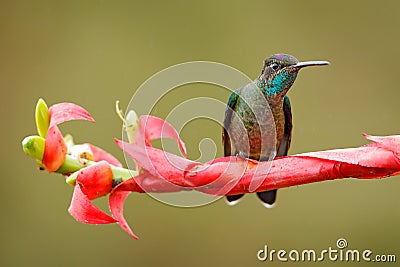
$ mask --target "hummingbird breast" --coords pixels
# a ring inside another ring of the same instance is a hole
[[[240,97],[235,107],[235,112],[231,119],[229,134],[233,153],[241,153],[250,158],[257,160],[271,160],[275,155],[280,145],[280,140],[283,139],[285,119],[283,111],[283,98],[279,99],[273,99],[264,95],[258,87],[250,86],[245,86],[235,91]]]

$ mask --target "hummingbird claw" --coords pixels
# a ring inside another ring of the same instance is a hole
[[[247,160],[248,159],[243,151],[238,151],[240,152],[236,152],[235,157],[236,155],[236,161],[238,157],[239,157],[244,160]]]

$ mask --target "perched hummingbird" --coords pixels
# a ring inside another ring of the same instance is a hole
[[[291,142],[292,122],[292,117],[290,101],[286,94],[293,84],[296,78],[298,73],[303,67],[325,65],[330,63],[326,61],[312,61],[300,62],[293,56],[286,54],[275,54],[266,59],[260,75],[254,82],[236,90],[230,95],[225,113],[223,134],[224,156],[238,156],[259,161],[265,161],[272,160],[275,156],[286,156]],[[263,205],[270,208],[275,204],[277,190],[269,190],[271,191],[256,192]],[[228,195],[226,198],[228,205],[235,205],[243,195]]]

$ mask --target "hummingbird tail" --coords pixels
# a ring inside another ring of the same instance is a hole
[[[272,190],[261,192],[257,192],[257,195],[260,200],[261,200],[261,204],[267,208],[273,208],[275,205],[277,190],[275,189],[276,190]]]
[[[245,194],[240,194],[236,195],[226,196],[226,202],[229,206],[233,206],[240,202],[241,197],[245,196],[243,195]]]

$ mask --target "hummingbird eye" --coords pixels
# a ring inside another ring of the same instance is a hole
[[[277,63],[273,63],[269,66],[274,70],[278,70],[279,69],[279,65]]]

